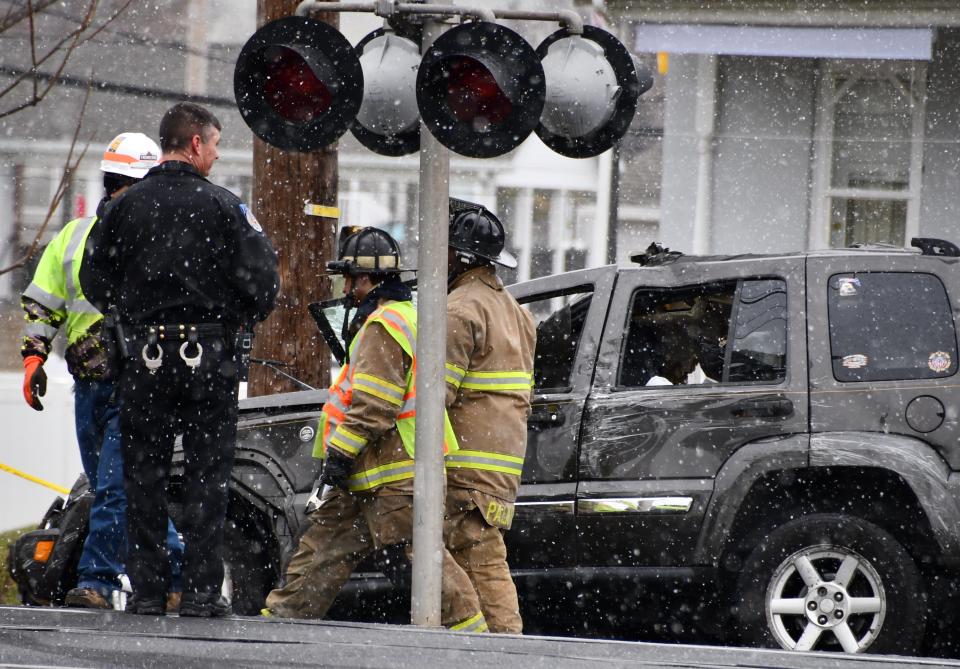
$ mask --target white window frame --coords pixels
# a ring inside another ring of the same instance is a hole
[[[911,99],[912,117],[911,147],[908,188],[904,190],[892,190],[833,187],[832,182],[834,139],[834,114],[837,101],[854,82],[838,86],[837,78],[861,75],[874,75],[878,66],[877,62],[841,60],[822,61],[816,104],[817,113],[814,131],[814,154],[812,199],[808,241],[808,249],[830,248],[831,200],[835,198],[849,198],[905,201],[907,205],[905,236],[907,242],[919,233],[922,187],[922,172],[925,135],[927,63],[923,61],[891,61],[880,63],[879,67],[887,69],[887,76]],[[910,87],[906,90],[896,75],[909,75]]]

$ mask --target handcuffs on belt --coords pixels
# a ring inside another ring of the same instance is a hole
[[[179,356],[194,373],[200,364],[203,352],[203,347],[199,342],[199,337],[196,326],[186,326],[180,323],[177,334],[171,336],[176,336],[180,339],[186,339],[179,348]],[[142,347],[141,356],[150,374],[154,374],[162,366],[163,350],[159,344],[159,340],[164,340],[168,334],[164,325],[150,326],[147,332],[147,343]],[[187,354],[187,350],[191,345],[195,346],[197,351],[196,356],[191,357]],[[151,346],[155,349],[156,355],[151,357]]]

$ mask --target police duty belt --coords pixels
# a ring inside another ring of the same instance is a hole
[[[179,350],[179,355],[191,372],[195,372],[200,363],[203,353],[203,347],[199,340],[201,336],[207,337],[214,336],[224,336],[226,331],[222,324],[171,324],[169,325],[149,325],[142,328],[145,335],[146,341],[141,350],[141,356],[150,374],[155,374],[163,363],[163,350],[159,343],[166,341],[182,341]],[[195,351],[195,355],[190,355],[190,351]]]

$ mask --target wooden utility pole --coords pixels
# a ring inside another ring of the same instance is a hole
[[[281,151],[254,137],[253,170],[253,205],[255,213],[278,253],[281,285],[276,308],[269,318],[257,328],[253,351],[254,358],[280,361],[289,365],[281,369],[316,389],[329,386],[329,367],[330,353],[308,312],[307,305],[311,302],[330,298],[331,282],[324,273],[326,260],[331,259],[338,220],[304,214],[305,203],[330,207],[337,207],[338,179],[337,144],[309,153]],[[301,389],[275,371],[262,365],[252,364],[250,370],[249,395],[262,395]],[[300,0],[258,0],[258,27],[276,19],[293,15]],[[338,14],[331,13],[312,16],[338,27]]]

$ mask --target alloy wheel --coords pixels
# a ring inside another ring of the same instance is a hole
[[[785,649],[804,651],[815,650],[842,650],[849,653],[864,652],[876,639],[889,611],[881,578],[870,562],[850,549],[832,545],[818,545],[803,548],[786,558],[774,572],[767,590],[765,607],[767,622],[776,641]]]

